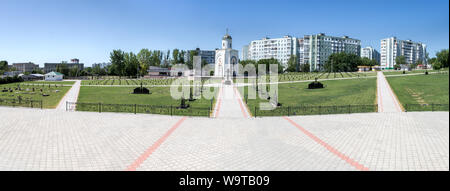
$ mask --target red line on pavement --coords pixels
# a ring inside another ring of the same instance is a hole
[[[332,153],[340,158],[352,166],[359,170],[364,171],[368,171],[369,169],[363,165],[359,163],[342,153],[336,149],[319,138],[296,123],[294,121],[287,117],[282,117],[285,119],[289,122],[296,127],[306,135],[312,139],[317,143],[321,145],[331,152]]]
[[[378,97],[380,102],[378,107],[379,107],[381,112],[385,111],[383,109],[383,105],[381,93],[381,87],[380,83],[381,83],[379,78],[377,78],[377,87]]]
[[[186,118],[187,117],[184,117],[181,119],[173,126],[160,138],[151,146],[133,163],[129,166],[127,167],[126,171],[136,171],[136,170],[152,153],[171,135],[183,122]]]
[[[395,107],[398,112],[401,112],[401,109],[399,108],[399,104],[396,97],[394,97],[393,92],[393,91],[388,83],[387,79],[384,79],[385,82],[387,87],[388,87],[388,91],[394,101],[394,104],[396,104]]]
[[[217,105],[216,112],[214,117],[217,118],[219,114],[221,103],[221,99],[222,89],[223,89],[222,87],[219,91],[218,97],[219,97]]]
[[[237,99],[236,99],[238,102],[240,106],[241,111],[245,119],[246,117],[247,119],[247,115],[245,110],[244,109],[242,102],[242,98],[240,96],[239,91],[238,93],[237,88],[234,87],[235,93],[235,95],[239,95]]]

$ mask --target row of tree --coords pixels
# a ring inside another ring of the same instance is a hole
[[[244,60],[239,62],[239,64],[240,64],[244,67],[247,65],[253,65],[256,70],[255,72],[258,73],[259,66],[263,65],[267,73],[271,72],[270,71],[270,65],[277,65],[278,73],[283,73],[284,71],[283,67],[280,62],[276,59],[275,58],[272,58],[268,59],[261,59],[257,61],[253,60]]]
[[[98,67],[97,68],[93,68],[91,72],[98,75],[105,74],[123,76],[141,76],[146,74],[150,66],[154,66],[166,68],[176,64],[186,64],[191,70],[193,67],[193,57],[198,55],[200,49],[196,49],[195,51],[187,51],[176,49],[172,50],[172,54],[170,50],[165,53],[161,52],[163,51],[155,50],[151,51],[147,49],[142,49],[137,55],[132,52],[125,52],[119,49],[120,50],[113,50],[110,54],[110,60],[111,64],[105,68],[102,69]],[[202,66],[209,64],[204,60],[202,60]],[[189,54],[189,60],[185,60],[186,54]]]
[[[377,61],[364,57],[362,58],[354,54],[345,53],[344,51],[340,53],[335,53],[329,56],[328,60],[326,62],[323,67],[323,70],[327,72],[353,72],[358,70],[357,66],[368,66],[370,67],[378,65]],[[310,72],[310,64],[308,63],[303,64],[299,65],[297,56],[291,56],[288,61],[288,65],[285,71],[290,72]]]
[[[449,49],[444,49],[436,53],[436,57],[434,57],[428,60],[428,63],[431,64],[432,64],[433,69],[438,70],[442,68],[448,68],[449,66],[449,59],[448,61],[449,53]]]

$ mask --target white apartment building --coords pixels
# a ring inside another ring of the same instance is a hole
[[[249,50],[249,45],[244,45],[242,49],[242,55],[241,59],[244,60],[249,60],[248,52]]]
[[[404,56],[408,64],[417,63],[420,59],[423,64],[427,64],[426,55],[426,45],[418,42],[414,42],[410,40],[400,40],[395,37],[389,37],[391,38],[381,39],[381,46],[380,50],[381,54],[380,65],[382,69],[393,69],[396,64],[395,60],[397,56]]]
[[[249,45],[247,59],[253,60],[257,61],[261,59],[266,59],[275,58],[281,63],[284,68],[287,68],[287,64],[292,54],[293,56],[297,55],[298,49],[298,43],[297,38],[289,36],[285,36],[282,38],[276,38],[272,39],[267,37],[260,40],[256,40],[252,41]]]
[[[361,49],[361,58],[365,57],[370,59],[372,60],[376,60],[379,65],[380,63],[380,53],[376,50],[373,48],[369,46],[368,47],[362,48]]]
[[[310,71],[318,71],[322,70],[324,65],[328,59],[329,56],[334,53],[347,52],[345,53],[354,54],[360,56],[361,47],[360,44],[360,40],[356,39],[350,38],[346,36],[341,37],[327,36],[323,33],[315,35],[305,35],[303,39],[303,51],[300,51],[300,54],[303,54],[303,61],[301,61],[301,64],[306,64],[307,62],[310,66]]]

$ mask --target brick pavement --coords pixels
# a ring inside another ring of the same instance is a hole
[[[395,113],[375,113],[311,116],[281,117],[253,118],[187,118],[175,129],[137,166],[136,170],[357,170],[361,170],[342,158],[345,156],[371,170],[449,170],[449,112],[417,112]],[[182,117],[140,114],[79,112],[62,112],[55,110],[41,110],[37,109],[0,107],[0,170],[126,170],[163,137]],[[289,120],[299,125],[314,136],[309,135],[292,124]],[[320,144],[313,136],[327,144]]]

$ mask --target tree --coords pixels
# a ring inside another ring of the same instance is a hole
[[[310,67],[309,63],[305,63],[305,64],[300,65],[300,71],[303,72],[310,72]]]
[[[449,50],[447,49],[443,49],[445,50],[442,50],[436,53],[436,62],[438,62],[440,64],[441,68],[445,68],[449,67],[448,56],[449,58]]]
[[[71,68],[70,68],[68,72],[68,76],[74,77],[78,76],[78,73],[79,71],[77,67],[73,67]]]
[[[32,69],[34,70],[30,73],[35,74],[44,74],[44,73],[41,69],[37,68],[34,68],[36,69]]]
[[[154,66],[159,66],[161,65],[161,61],[163,56],[161,52],[162,51],[157,50],[153,50],[151,56],[151,62],[150,62],[151,64],[149,65]]]
[[[199,54],[200,53],[196,50],[191,50],[193,51],[189,51],[189,58],[190,58],[188,62],[186,63],[189,69],[192,69],[193,67],[193,58],[194,56],[198,56]]]
[[[125,71],[127,76],[137,76],[138,73],[139,61],[137,58],[137,56],[132,52],[128,53],[125,53],[124,55]]]
[[[364,57],[362,58],[361,59],[361,66],[374,66],[379,64],[375,61],[375,60],[367,58],[368,57]]]
[[[256,61],[252,60],[242,60],[244,61],[240,61],[239,64],[240,64],[244,67],[249,64],[256,66]]]
[[[122,50],[118,49],[120,50],[112,50],[114,51],[110,53],[111,71],[110,71],[112,75],[116,75],[123,76],[125,75],[125,54]]]
[[[8,62],[6,61],[0,61],[0,75],[3,75],[3,73],[9,71]]]
[[[178,49],[174,49],[172,52],[172,65],[178,64],[179,62],[179,51]]]
[[[406,59],[404,56],[397,56],[395,60],[396,65],[393,67],[397,70],[398,69],[403,65],[403,66],[407,64]]]
[[[289,60],[288,61],[288,66],[286,70],[288,72],[294,72],[298,71],[298,60],[297,56],[293,55],[291,55]]]
[[[178,59],[179,63],[184,64],[185,64],[185,59],[184,58],[186,53],[183,49],[178,55]]]
[[[57,64],[56,68],[56,72],[58,72],[64,74],[65,76],[69,76],[69,70],[70,70],[65,62],[64,62],[60,64]]]
[[[339,53],[335,53],[330,55],[324,66],[324,70],[328,72],[353,72],[358,70],[357,66],[360,66],[362,63],[361,59],[358,55],[346,53],[345,52],[341,52]]]
[[[210,64],[205,60],[201,60],[201,66],[202,68],[207,65]]]
[[[270,65],[277,65],[278,71],[278,73],[282,73],[284,71],[283,68],[278,60],[274,58],[269,58],[271,59],[262,59],[257,62],[257,66],[261,65],[265,65],[266,71],[266,73],[269,73],[270,71]],[[259,67],[256,67],[257,73]]]
[[[8,69],[8,62],[6,61],[0,61],[0,71],[7,71]]]
[[[142,76],[146,74],[151,64],[152,58],[151,59],[152,53],[147,49],[141,49],[141,51],[137,54],[137,58],[139,62],[140,74]]]
[[[420,60],[416,61],[416,62],[411,64],[411,68],[414,69],[416,69],[419,65],[423,66],[423,61],[421,60]]]

